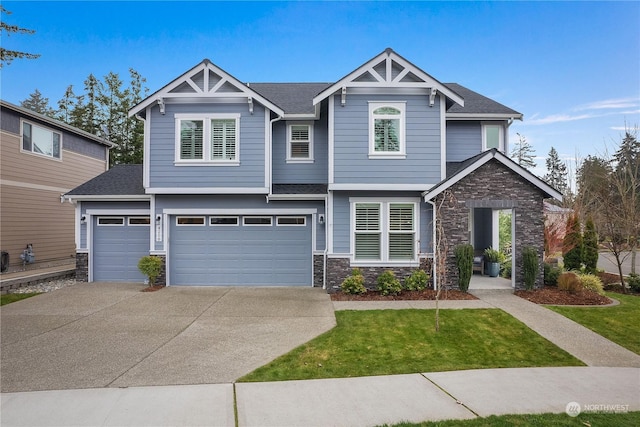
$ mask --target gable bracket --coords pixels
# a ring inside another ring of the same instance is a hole
[[[435,88],[431,88],[430,91],[429,102],[429,106],[432,108],[435,102],[435,98],[437,93],[437,89]]]
[[[253,114],[253,109],[254,111],[253,104],[253,99],[250,95],[248,98],[249,111],[252,116]]]
[[[158,98],[157,101],[158,106],[159,105],[160,112],[163,116],[165,113],[165,106],[164,99],[162,98]]]
[[[346,98],[347,90],[346,86],[343,86],[341,90],[341,106],[344,107],[346,103]]]

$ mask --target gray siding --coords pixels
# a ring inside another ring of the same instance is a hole
[[[234,210],[243,209],[272,209],[274,212],[280,209],[317,209],[317,214],[325,214],[324,201],[271,201],[267,202],[264,196],[236,195],[156,195],[156,210],[155,215],[163,213],[164,209],[223,209],[228,210],[228,215],[234,215]],[[313,250],[320,251],[325,249],[326,239],[325,224],[320,224],[316,223],[316,246]],[[155,250],[163,250],[163,242],[156,242]]]
[[[438,99],[433,107],[429,107],[428,96],[394,95],[348,95],[346,105],[342,107],[338,96],[334,97],[334,179],[334,183],[427,184],[434,184],[440,181],[440,148],[441,144],[440,109]],[[369,124],[368,101],[406,101],[406,159],[369,159]]]
[[[482,130],[480,122],[474,121],[471,122],[457,121],[447,123],[446,131],[447,147],[447,162],[460,162],[480,153],[482,150]]]
[[[248,106],[245,102],[236,104],[218,103],[184,105],[166,104],[166,114],[160,114],[157,106],[152,109],[150,131],[150,143],[151,147],[149,155],[150,169],[150,187],[170,187],[178,189],[188,187],[202,188],[213,187],[265,187],[265,108],[254,103],[254,113],[250,115]],[[176,113],[186,114],[191,113],[220,113],[241,114],[240,123],[240,166],[175,166],[175,149],[176,145],[175,118]]]
[[[274,184],[289,184],[294,183],[309,184],[320,183],[324,184],[328,182],[328,157],[327,114],[323,113],[320,119],[313,123],[314,133],[313,137],[314,157],[314,163],[286,163],[287,137],[287,125],[295,122],[287,121],[289,122],[282,121],[274,123],[273,137],[272,174]]]

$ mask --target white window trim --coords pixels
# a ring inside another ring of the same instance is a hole
[[[204,216],[180,215],[182,216],[176,216],[176,226],[181,227],[202,227],[206,225],[206,221]],[[182,218],[193,218],[202,219],[202,224],[180,224],[179,221]]]
[[[115,217],[109,216],[107,217],[98,217],[96,222],[97,226],[106,227],[121,227],[125,225],[124,217]],[[107,219],[112,220],[116,219],[121,221],[121,223],[117,224],[101,224],[101,220],[104,220],[102,219]]]
[[[175,155],[174,164],[180,166],[240,166],[240,114],[174,114],[175,124]],[[212,152],[211,131],[211,120],[235,120],[236,132],[235,150],[236,158],[232,160],[217,160],[211,159]],[[180,122],[183,120],[203,120],[203,159],[180,159]]]
[[[146,216],[135,216],[131,217],[128,217],[127,220],[127,225],[130,226],[135,227],[139,227],[143,226],[147,227],[151,225],[150,217]],[[149,223],[143,224],[134,224],[130,221],[133,219],[145,219],[149,220]]]
[[[313,142],[314,128],[313,122],[305,121],[303,122],[288,122],[286,131],[287,133],[286,158],[286,163],[314,163],[314,146]],[[291,137],[292,127],[297,125],[304,125],[309,127],[309,156],[306,158],[297,158],[291,156],[291,149],[292,139]]]
[[[394,101],[390,102],[376,101],[369,101],[369,158],[384,159],[401,159],[406,158],[406,101]],[[395,152],[391,152],[387,151],[383,152],[375,150],[375,119],[380,117],[375,117],[373,112],[377,109],[383,107],[390,107],[400,111],[399,119],[400,123],[399,147],[399,151]]]
[[[239,217],[237,216],[215,215],[217,216],[211,216],[209,219],[209,225],[215,227],[236,227],[240,225]],[[215,219],[235,219],[237,223],[233,224],[214,224],[213,221]]]
[[[252,227],[269,227],[273,226],[273,217],[271,216],[244,216],[243,219],[243,226]],[[249,218],[252,218],[269,219],[269,224],[249,224],[245,221]]]
[[[20,121],[20,150],[21,152],[57,161],[62,161],[63,151],[63,133],[43,125],[26,120],[22,119]],[[51,156],[33,151],[34,144],[32,135],[31,150],[25,150],[23,138],[24,138],[24,123],[28,124],[32,127],[38,127],[45,130],[59,135],[59,157]]]
[[[420,200],[415,198],[371,198],[349,197],[350,209],[350,262],[352,266],[380,266],[384,265],[401,266],[409,266],[413,267],[419,265],[420,223]],[[381,237],[381,260],[357,260],[355,257],[355,235],[356,211],[355,206],[362,203],[371,203],[380,204],[381,222],[380,220],[381,227],[380,231]],[[414,259],[410,260],[390,260],[388,247],[390,230],[389,224],[390,208],[390,204],[412,204],[414,215]]]
[[[277,216],[276,219],[276,226],[283,227],[304,227],[307,225],[306,218],[305,216],[298,216],[294,217],[290,216]],[[281,224],[280,221],[282,219],[290,219],[288,218],[302,219],[304,223],[300,224]]]
[[[486,151],[490,149],[487,147],[486,132],[487,128],[495,127],[499,129],[499,145],[498,150],[504,153],[505,139],[505,130],[503,125],[493,122],[485,123],[484,121],[482,124],[482,151]]]

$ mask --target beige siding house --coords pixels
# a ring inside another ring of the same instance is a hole
[[[108,151],[112,144],[101,138],[29,110],[0,100],[0,249],[9,254],[8,271],[23,268],[23,261],[20,256],[28,245],[32,245],[34,257],[29,267],[45,266],[52,263],[75,262],[75,205],[61,202],[61,195],[108,169]]]

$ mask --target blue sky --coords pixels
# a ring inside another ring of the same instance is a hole
[[[544,159],[553,145],[572,166],[574,157],[613,151],[625,127],[640,124],[640,2],[213,2],[60,2],[2,1],[3,6],[12,13],[5,22],[36,30],[36,34],[3,37],[2,43],[5,48],[42,54],[38,60],[17,60],[2,69],[1,98],[17,104],[38,88],[54,107],[70,83],[79,92],[89,72],[101,78],[112,70],[126,80],[128,68],[133,68],[147,78],[147,85],[152,93],[207,57],[243,82],[335,81],[389,47],[440,81],[459,83],[524,113],[524,122],[515,122],[509,130],[512,143],[519,132],[532,143],[538,157],[537,173],[544,174]]]

